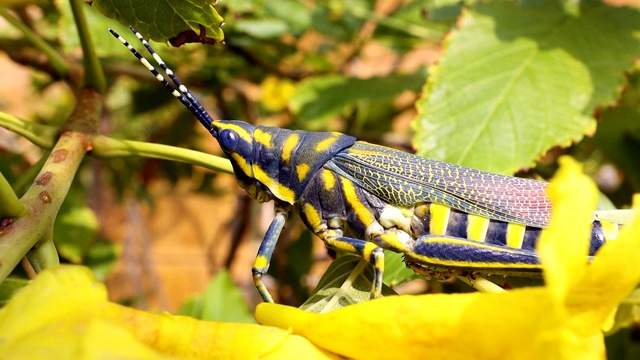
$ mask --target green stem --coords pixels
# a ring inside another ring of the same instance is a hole
[[[93,138],[93,149],[92,154],[97,157],[102,158],[135,157],[135,156],[177,161],[198,165],[217,172],[223,172],[233,174],[233,169],[229,161],[224,158],[188,149],[159,144],[126,140],[113,139],[102,135],[95,135]]]
[[[56,266],[60,264],[59,258],[52,236],[48,239],[40,242],[36,247],[29,251],[26,255],[30,263],[36,272],[39,272],[47,268]]]
[[[103,70],[102,69],[101,64],[95,51],[94,43],[91,40],[90,32],[82,6],[86,6],[82,0],[70,0],[70,3],[75,20],[82,49],[83,49],[83,62],[85,78],[84,81],[84,87],[96,89],[102,94],[105,92],[106,86],[106,82]]]
[[[13,16],[6,8],[0,7],[0,16],[4,17],[7,21],[22,32],[27,40],[31,43],[38,49],[44,53],[60,78],[65,78],[71,68],[70,64],[54,49],[50,45],[23,23]]]
[[[22,120],[12,115],[0,111],[0,127],[3,127],[20,135],[26,138],[33,143],[38,146],[45,149],[52,149],[57,131],[56,127],[38,124],[31,122]]]
[[[24,213],[25,209],[24,205],[20,201],[11,186],[2,174],[0,172],[0,218],[9,217],[17,217]]]

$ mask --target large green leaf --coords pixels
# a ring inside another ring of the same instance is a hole
[[[602,3],[584,2],[575,15],[565,12],[559,2],[551,0],[478,3],[460,17],[459,28],[450,35],[439,63],[433,70],[418,108],[415,143],[421,155],[500,173],[510,174],[520,168],[530,166],[540,156],[554,146],[571,144],[594,131],[596,123],[592,115],[597,108],[614,104],[624,83],[624,73],[640,53],[640,12],[631,9],[610,7]]]
[[[201,34],[201,26],[206,33],[206,39],[201,40],[208,42],[220,42],[225,38],[221,28],[222,18],[213,7],[213,1],[191,0],[149,0],[145,1],[129,0],[93,0],[90,4],[106,16],[115,19],[125,25],[134,27],[149,39],[161,42],[165,42],[184,36],[190,36],[190,39],[184,38],[186,42],[199,41],[191,37]],[[182,42],[177,44],[178,47]]]

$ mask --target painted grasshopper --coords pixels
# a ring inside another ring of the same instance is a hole
[[[264,301],[274,301],[261,279],[267,270],[278,239],[290,211],[297,211],[307,227],[329,247],[360,255],[374,266],[372,298],[381,296],[385,249],[404,254],[406,264],[418,273],[442,278],[458,274],[472,274],[478,272],[508,275],[535,275],[540,273],[539,260],[534,248],[537,240],[549,222],[551,207],[545,192],[547,182],[499,175],[425,158],[390,148],[358,141],[354,137],[334,132],[308,132],[253,125],[240,121],[213,120],[140,34],[132,28],[134,33],[173,82],[176,89],[121,36],[110,30],[153,74],[177,98],[187,107],[219,143],[231,162],[239,185],[252,197],[260,202],[274,201],[276,214],[263,239],[252,270],[255,284]],[[619,224],[600,218],[595,214],[593,222],[589,255],[594,255],[604,242],[617,238]]]

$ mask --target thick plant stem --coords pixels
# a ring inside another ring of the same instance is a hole
[[[64,127],[62,133],[47,160],[34,181],[21,200],[26,209],[25,213],[10,223],[0,227],[0,281],[5,279],[24,256],[35,247],[44,247],[44,253],[35,253],[39,258],[44,260],[37,264],[38,267],[57,263],[53,255],[55,249],[49,244],[45,243],[50,241],[54,222],[61,205],[65,198],[85,153],[91,148],[91,138],[96,128],[101,112],[102,99],[100,94],[91,89],[83,89],[80,94],[76,107]]]

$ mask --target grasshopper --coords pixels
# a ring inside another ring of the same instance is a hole
[[[264,301],[274,302],[262,279],[268,269],[276,244],[290,212],[297,211],[306,226],[330,248],[357,254],[374,266],[371,298],[381,297],[384,266],[384,249],[404,254],[406,264],[416,272],[441,279],[453,275],[484,273],[502,275],[539,276],[542,269],[534,246],[549,222],[551,206],[546,194],[547,182],[495,174],[426,158],[394,149],[356,140],[351,136],[335,132],[308,132],[253,125],[240,121],[214,120],[167,66],[140,33],[130,28],[176,86],[171,85],[135,48],[113,30],[108,30],[126,46],[173,95],[186,106],[217,141],[231,162],[239,185],[258,202],[274,201],[276,214],[263,239],[252,270],[255,285]],[[589,256],[593,256],[605,241],[616,239],[620,225],[595,213],[593,221]]]

